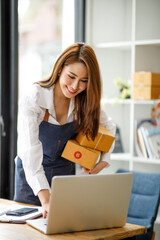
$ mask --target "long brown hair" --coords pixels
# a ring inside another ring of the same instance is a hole
[[[51,75],[47,79],[43,80],[38,83],[40,86],[48,88],[55,84],[59,77],[59,73],[60,73],[64,65],[71,64],[75,62],[80,62],[84,63],[87,69],[88,73],[88,78],[87,89],[80,93],[75,97],[75,106],[76,122],[76,126],[77,132],[81,131],[86,134],[88,138],[94,139],[98,132],[99,125],[100,121],[100,110],[101,88],[101,82],[99,66],[96,56],[93,50],[90,46],[83,43],[75,43],[62,52],[62,53],[57,60],[55,64]]]

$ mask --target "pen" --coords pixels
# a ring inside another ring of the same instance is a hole
[[[14,220],[4,219],[0,219],[0,223],[13,223],[22,224],[26,222],[23,220]]]

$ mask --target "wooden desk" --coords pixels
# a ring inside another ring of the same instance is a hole
[[[20,239],[27,240],[48,240],[52,239],[57,240],[106,240],[113,240],[124,239],[145,233],[146,232],[146,228],[142,226],[127,223],[124,227],[120,228],[105,229],[88,231],[80,232],[69,233],[52,235],[45,235],[41,233],[35,229],[26,224],[18,224],[4,223],[0,223],[0,240],[22,240]],[[16,204],[14,203],[16,202],[3,199],[0,199],[0,204]]]

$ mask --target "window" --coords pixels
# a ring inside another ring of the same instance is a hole
[[[43,79],[47,77],[51,74],[53,67],[55,61],[63,49],[74,42],[74,0],[19,0],[18,3],[19,29],[19,97],[24,94],[29,90],[31,85],[35,82]]]
[[[18,8],[19,18],[19,97],[27,92],[33,83],[42,79],[49,76],[51,73],[55,60],[61,51],[62,41],[62,0],[19,0]]]

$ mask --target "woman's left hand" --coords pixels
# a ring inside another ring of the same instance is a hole
[[[99,161],[94,167],[94,168],[90,170],[86,168],[84,168],[84,172],[90,174],[97,174],[98,173],[104,168],[108,165],[108,162],[103,161]]]

